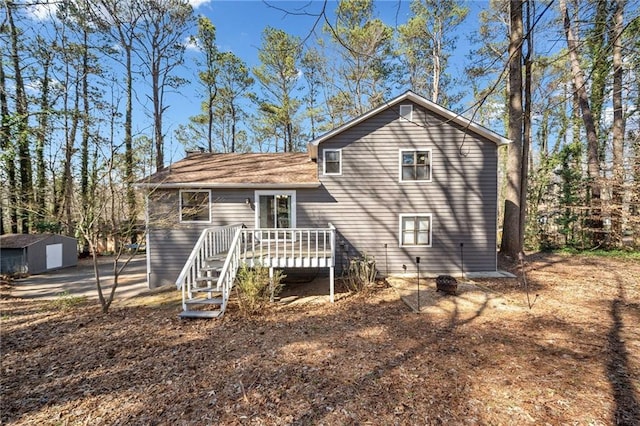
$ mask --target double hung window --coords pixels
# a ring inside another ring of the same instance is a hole
[[[325,149],[323,157],[324,157],[323,172],[324,175],[341,175],[342,171],[342,151],[339,149]]]
[[[400,247],[413,246],[431,246],[431,214],[420,214],[412,215],[408,214],[404,215],[400,215]]]
[[[185,190],[180,192],[180,222],[211,222],[210,211],[210,200],[211,194],[209,190]]]
[[[408,182],[421,181],[426,182],[431,181],[431,150],[427,149],[423,150],[400,150],[400,182]]]

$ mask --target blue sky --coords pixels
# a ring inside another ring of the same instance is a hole
[[[221,51],[231,51],[242,59],[251,67],[259,65],[258,54],[263,29],[267,26],[278,28],[303,39],[309,36],[317,17],[300,15],[303,10],[311,14],[319,14],[323,5],[323,1],[243,1],[197,0],[193,3],[196,15],[206,15],[216,27],[217,43]],[[173,131],[179,124],[187,122],[189,117],[200,113],[200,99],[197,92],[199,88],[197,84],[192,84],[178,95],[171,98],[172,103],[165,120],[167,127],[167,143],[173,140]],[[458,32],[458,47],[450,59],[449,64],[452,74],[462,73],[470,48],[468,37],[477,27],[477,14],[488,5],[488,1],[472,1],[467,3],[470,9],[469,15]],[[410,0],[387,0],[375,2],[376,15],[387,24],[394,27],[406,22],[411,13],[409,9]],[[183,156],[183,146],[174,143],[166,149],[168,160],[175,161]],[[185,71],[190,80],[197,81],[197,71],[194,61],[197,52],[191,50],[186,57],[187,65],[192,64],[191,72]],[[328,3],[326,9],[331,19],[338,2],[333,1]],[[322,29],[322,22],[315,28],[318,32]],[[277,9],[286,9],[290,14]]]
[[[323,7],[323,1],[244,1],[190,0],[196,15],[205,15],[213,22],[217,31],[217,43],[221,51],[231,51],[245,61],[250,68],[258,65],[258,50],[261,44],[262,31],[268,26],[278,28],[303,39],[309,36],[317,19],[317,15]],[[180,75],[190,81],[189,85],[182,87],[178,93],[168,93],[166,99],[168,107],[164,117],[164,131],[166,135],[166,143],[165,156],[167,161],[176,161],[184,156],[184,147],[175,140],[175,131],[179,125],[188,123],[190,117],[200,113],[202,97],[198,93],[201,87],[198,83],[197,70],[195,60],[199,53],[194,50],[188,50],[185,60],[185,67],[180,70]],[[471,1],[466,3],[470,10],[468,17],[458,30],[457,48],[449,60],[450,74],[461,75],[470,50],[468,37],[477,27],[477,16],[480,11],[488,6],[488,1]],[[409,8],[410,0],[375,1],[375,14],[387,24],[395,28],[399,25],[405,23],[411,14]],[[145,104],[145,84],[137,81],[139,105],[134,108],[134,127],[137,134],[151,134],[151,120],[148,113],[149,106]],[[46,22],[52,17],[51,12],[55,9],[56,1],[50,0],[48,4],[44,2],[30,10],[31,18],[43,23],[42,29],[46,32]],[[331,21],[338,2],[329,1],[326,10]],[[324,22],[320,22],[315,28],[319,35]],[[307,12],[311,15],[303,16],[303,11]],[[287,13],[279,9],[284,9],[292,13]],[[311,34],[311,42],[316,38]]]

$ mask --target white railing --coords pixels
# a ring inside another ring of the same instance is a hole
[[[205,267],[207,259],[214,256],[228,251],[235,236],[238,230],[242,228],[243,224],[233,224],[231,225],[204,229],[201,234],[183,268],[176,281],[177,288],[182,290],[184,300],[187,293],[191,294],[191,289],[196,284],[196,280],[200,275],[201,269]]]
[[[204,230],[176,282],[177,287],[182,289],[183,303],[184,309],[187,295],[191,298],[191,291],[207,259],[221,253],[227,253],[225,260],[213,291],[220,291],[222,295],[221,312],[224,314],[238,270],[241,265],[273,267],[329,267],[331,271],[331,298],[333,302],[333,269],[335,265],[335,228],[330,222],[328,228],[250,229],[244,228],[242,224],[237,224]]]
[[[335,228],[330,223],[328,228],[324,228],[250,229],[241,229],[244,246],[242,253],[242,261],[252,266],[259,265],[270,267],[332,267],[335,263]]]
[[[219,276],[217,283],[217,287],[222,293],[222,297],[221,314],[224,314],[235,280],[239,268],[242,262],[242,254],[243,231],[246,229],[238,229],[236,232],[230,245],[228,254]]]

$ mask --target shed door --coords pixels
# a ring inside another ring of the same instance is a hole
[[[62,267],[63,261],[62,263],[63,255],[63,244],[52,244],[46,246],[46,269],[58,268]]]

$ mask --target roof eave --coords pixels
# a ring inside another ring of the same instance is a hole
[[[138,183],[134,185],[136,188],[167,189],[203,188],[220,189],[292,189],[317,188],[322,184],[318,182],[278,183],[226,183],[204,182],[184,182],[180,183]]]

